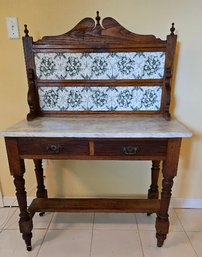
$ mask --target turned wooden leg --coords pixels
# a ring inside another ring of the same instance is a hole
[[[157,214],[156,225],[156,232],[157,242],[157,246],[160,247],[163,245],[165,239],[166,239],[168,231],[169,231],[169,217],[168,212],[171,196],[171,192],[173,184],[173,177],[164,177],[162,182],[162,186],[161,201],[160,210]]]
[[[33,162],[34,160],[35,167],[35,171],[37,183],[37,192],[36,194],[37,198],[47,198],[48,196],[46,188],[45,190],[44,179],[43,173],[42,160],[40,159],[34,159]],[[46,213],[43,212],[40,212],[39,215],[42,216]]]
[[[174,177],[177,175],[177,169],[179,158],[180,147],[181,143],[181,139],[179,138],[168,139],[167,153],[166,158],[163,163],[163,170],[162,168],[163,173],[162,188],[160,204],[160,208],[158,212],[157,213],[156,224],[156,228],[157,246],[160,247],[163,245],[165,239],[166,239],[169,229],[169,218],[168,211],[171,197],[173,182]]]
[[[158,186],[158,182],[160,167],[160,161],[158,160],[156,161],[152,161],[151,176],[151,183],[150,187],[148,191],[148,199],[158,199],[159,195]],[[151,213],[147,213],[148,217]]]
[[[30,216],[27,210],[27,200],[25,188],[25,182],[23,176],[24,175],[14,175],[14,182],[16,189],[16,196],[18,201],[20,212],[20,216],[19,225],[20,231],[25,242],[28,251],[31,251],[32,247],[31,244],[32,232],[31,232],[33,228],[32,218]]]
[[[148,199],[158,199],[159,195],[158,186],[158,180],[160,168],[160,161],[152,161],[151,176],[151,182],[150,189],[148,191]]]

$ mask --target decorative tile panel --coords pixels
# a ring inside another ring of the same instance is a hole
[[[38,88],[41,109],[44,111],[156,111],[160,109],[162,92],[162,86],[106,86],[95,87],[97,86],[72,86],[58,87],[56,86],[52,87],[44,86]]]
[[[164,73],[165,53],[161,52],[114,52],[112,53],[36,53],[35,58],[37,78],[44,80],[82,80],[86,79],[90,80],[119,79],[161,79]]]

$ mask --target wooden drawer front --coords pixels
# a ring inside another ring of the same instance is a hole
[[[94,155],[97,156],[125,156],[129,157],[136,156],[165,156],[167,147],[167,141],[165,140],[124,140],[120,141],[100,141],[94,142]]]
[[[30,155],[28,154],[37,155],[66,155],[73,156],[88,155],[89,153],[88,141],[82,140],[76,140],[57,138],[35,138],[37,139],[31,138],[20,138],[22,139],[18,139],[18,144],[21,156],[22,155]]]

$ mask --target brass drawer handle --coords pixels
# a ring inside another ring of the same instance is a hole
[[[123,147],[123,153],[126,155],[136,155],[139,151],[140,150],[138,146],[125,146],[127,147]]]
[[[52,153],[56,154],[61,152],[62,148],[63,148],[62,145],[56,144],[50,144],[46,146],[46,148],[47,152],[52,154]]]

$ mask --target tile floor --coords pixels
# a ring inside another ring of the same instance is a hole
[[[144,214],[104,214],[100,213],[96,214],[92,213],[47,213],[43,218],[36,214],[34,217],[34,226],[32,243],[33,249],[30,253],[26,251],[25,246],[18,229],[18,217],[19,213],[17,208],[0,208],[0,256],[7,257],[22,257],[26,256],[37,257],[98,257],[179,257],[183,254],[183,257],[202,257],[202,209],[170,209],[170,232],[162,248],[156,248],[155,229],[154,225],[155,221],[155,215],[148,216]]]

